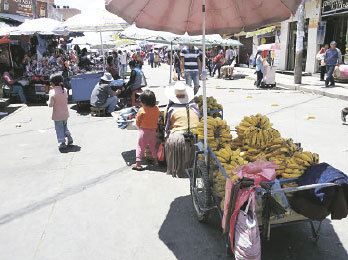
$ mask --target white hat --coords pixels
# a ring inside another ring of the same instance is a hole
[[[111,74],[107,72],[105,72],[103,76],[102,75],[101,80],[108,82],[110,82],[114,80]]]
[[[194,97],[194,91],[192,87],[182,82],[178,81],[175,83],[170,85],[165,88],[165,93],[169,100],[175,103],[176,104],[186,104],[192,101]],[[178,97],[178,95],[182,96],[184,97]]]

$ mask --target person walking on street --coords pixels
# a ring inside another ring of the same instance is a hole
[[[199,84],[199,77],[202,71],[202,69],[201,62],[199,58],[200,54],[198,49],[196,49],[193,45],[189,45],[189,46],[181,51],[181,62],[180,66],[182,75],[182,77],[186,79],[186,84],[190,86],[191,86],[193,80],[194,86],[194,94],[198,94],[197,93],[200,87]]]
[[[152,69],[154,66],[154,54],[152,48],[149,54],[149,61]]]
[[[261,87],[261,82],[262,84],[264,70],[263,66],[263,62],[264,60],[261,54],[262,52],[262,50],[258,50],[255,58],[256,64],[256,69],[257,77],[256,86],[257,88]]]
[[[180,63],[180,51],[178,51],[174,53],[174,70],[176,71],[178,78],[179,81],[180,79],[181,74]]]
[[[222,77],[221,76],[221,68],[224,64],[225,62],[224,57],[223,50],[220,50],[220,52],[214,59],[215,65],[213,73],[213,78],[215,75],[216,69],[218,72],[218,78]]]
[[[49,92],[49,99],[47,103],[49,107],[53,108],[52,116],[52,120],[54,121],[56,133],[59,145],[59,150],[67,148],[67,144],[72,146],[73,142],[73,139],[69,130],[67,126],[67,121],[69,116],[68,105],[68,97],[67,92],[63,86],[64,80],[62,76],[58,74],[53,74],[50,78],[51,89]]]
[[[324,81],[325,80],[324,78],[326,71],[326,65],[324,60],[324,56],[329,47],[329,44],[325,44],[324,47],[321,48],[319,52],[318,52],[316,57],[320,64],[320,81]]]
[[[341,51],[335,46],[337,45],[335,41],[332,41],[330,44],[330,49],[328,49],[325,53],[324,57],[324,61],[326,64],[327,75],[325,83],[325,87],[328,87],[336,85],[335,84],[334,80],[333,73],[337,64],[338,66],[341,62],[342,64],[342,56]],[[328,84],[331,83],[330,85]]]
[[[120,50],[118,51],[119,63],[119,76],[122,76],[124,80],[125,76],[124,78],[124,73],[127,72],[127,55],[126,53],[122,53],[122,51]]]

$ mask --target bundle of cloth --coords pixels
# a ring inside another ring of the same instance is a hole
[[[331,215],[331,219],[342,219],[347,217],[348,213],[348,176],[339,170],[326,163],[321,163],[312,167],[303,175],[299,179],[298,183],[300,186],[313,184],[332,183],[337,184],[336,186],[317,188],[309,190],[296,192],[290,201],[291,208],[297,212],[313,220],[322,221],[329,215]]]

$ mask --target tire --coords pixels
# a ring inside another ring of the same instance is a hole
[[[195,171],[193,181],[195,186],[198,186],[198,190],[200,201],[202,205],[201,206],[205,208],[209,208],[211,206],[212,202],[211,190],[207,168],[204,162],[203,162],[199,160],[198,159],[196,173]],[[190,190],[194,208],[199,222],[206,222],[208,219],[209,215],[209,211],[207,210],[201,210],[199,206],[197,196],[195,192],[194,191],[194,186],[192,185],[191,184]]]

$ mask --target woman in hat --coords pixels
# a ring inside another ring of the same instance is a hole
[[[167,169],[167,174],[181,178],[186,177],[185,169],[192,167],[193,163],[195,150],[193,145],[194,141],[190,132],[192,129],[196,128],[199,122],[199,107],[193,102],[194,94],[193,88],[182,82],[176,82],[175,84],[166,88],[166,94],[169,100],[169,104],[165,113],[165,122],[166,140],[165,145]]]

